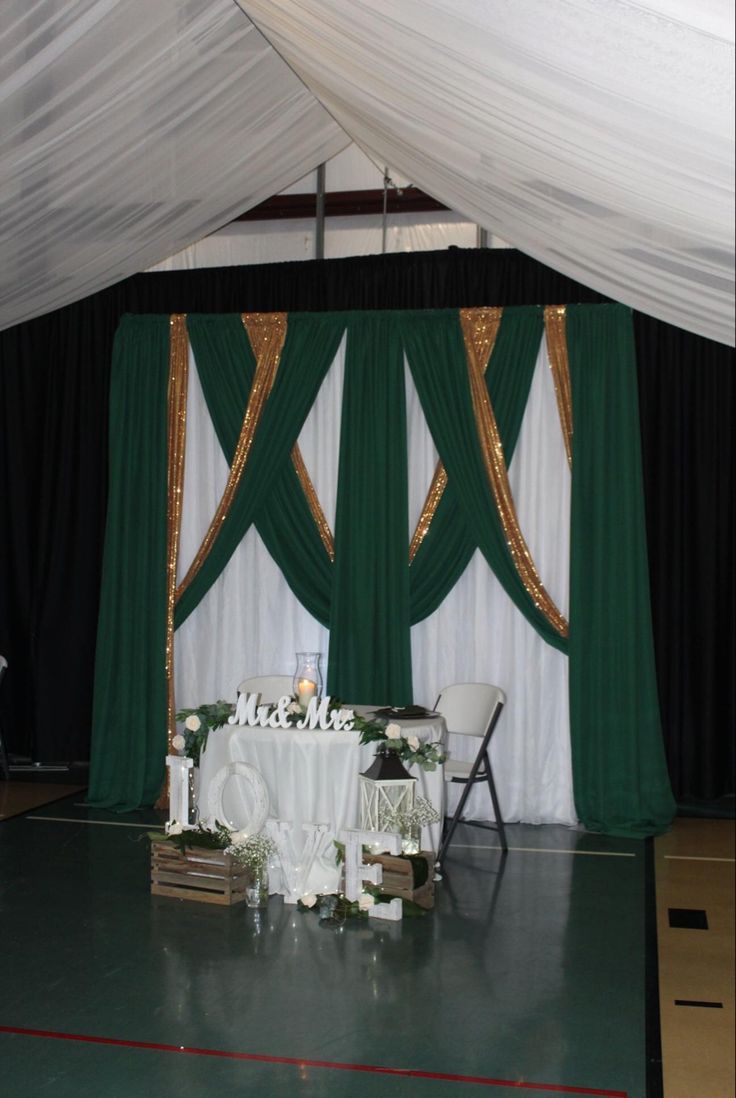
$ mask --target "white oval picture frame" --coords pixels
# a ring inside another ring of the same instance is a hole
[[[259,771],[242,761],[231,761],[217,771],[210,783],[207,795],[207,816],[223,824],[227,822],[223,805],[223,796],[226,784],[234,776],[243,778],[249,786],[253,801],[250,817],[243,823],[239,823],[236,829],[245,831],[250,835],[259,834],[268,817],[270,806],[269,794],[266,784]]]

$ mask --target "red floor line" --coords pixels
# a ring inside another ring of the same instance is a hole
[[[597,1098],[628,1098],[627,1092],[556,1084],[548,1084],[448,1073],[442,1073],[382,1066],[284,1057],[138,1041],[134,1041],[89,1035],[0,1025],[0,1033],[89,1043],[120,1047],[208,1056],[244,1061],[318,1068],[356,1071],[403,1077],[477,1084],[482,1085],[590,1096]]]

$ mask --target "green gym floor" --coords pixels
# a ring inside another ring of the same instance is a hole
[[[713,1046],[724,1061],[711,1076],[697,1063],[664,1070],[665,1098],[729,1098],[733,1012],[733,933],[733,821],[684,820],[686,853],[678,854],[676,826],[659,854],[655,843],[605,838],[562,827],[508,826],[509,854],[502,859],[491,833],[460,827],[437,886],[435,910],[396,924],[354,919],[335,929],[273,897],[265,911],[215,906],[149,895],[150,855],[147,831],[160,820],[153,810],[119,816],[83,806],[84,793],[57,786],[23,810],[22,799],[0,801],[0,905],[3,951],[0,1009],[0,1090],[6,1098],[128,1098],[134,1096],[318,1096],[442,1098],[485,1093],[494,1098],[557,1098],[561,1095],[655,1098],[662,1094],[661,1048],[668,1045],[668,1021]],[[702,984],[702,957],[684,983],[661,949],[670,937],[678,950],[705,952],[725,988]],[[680,874],[697,863],[697,894],[689,894]],[[706,914],[709,871],[717,875],[713,904]],[[654,895],[660,877],[676,899]],[[657,988],[658,968],[666,972],[667,991]],[[720,939],[727,958],[709,956]],[[692,853],[705,835],[706,854]]]

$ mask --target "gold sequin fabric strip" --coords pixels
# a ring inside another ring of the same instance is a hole
[[[167,682],[167,719],[169,751],[175,730],[175,710],[173,665],[174,661],[174,615],[176,588],[176,576],[182,512],[187,409],[188,363],[188,342],[185,314],[175,314],[170,317],[168,404],[167,471],[167,604],[165,661]]]
[[[409,562],[412,563],[421,544],[427,534],[447,484],[447,474],[441,460],[437,465],[422,511],[409,547]]]
[[[333,536],[301,454],[298,444],[294,445],[291,457],[297,475],[322,541],[330,560],[334,562],[335,553]]]
[[[544,321],[549,363],[556,395],[560,423],[569,467],[572,465],[572,435],[573,429],[570,374],[566,335],[566,306],[546,306],[544,310]]]
[[[463,310],[473,328],[473,337],[479,361],[482,365],[484,375],[488,366],[502,318],[503,309],[494,307]],[[428,493],[409,548],[409,562],[412,563],[421,544],[428,532],[447,483],[447,475],[441,460],[437,465]]]
[[[520,529],[509,485],[506,464],[501,441],[484,378],[474,334],[476,310],[461,310],[460,317],[466,348],[469,380],[479,442],[486,471],[512,559],[522,581],[534,604],[544,615],[560,636],[568,636],[568,624],[544,588]]]
[[[238,441],[224,492],[200,547],[186,575],[176,591],[177,600],[191,583],[201,568],[230,509],[245,468],[262,412],[276,376],[287,329],[287,314],[283,313],[265,314],[243,314],[241,319],[251,342],[256,360],[256,369]]]

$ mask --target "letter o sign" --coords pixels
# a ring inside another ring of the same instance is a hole
[[[250,835],[259,834],[268,817],[270,805],[268,790],[260,772],[242,761],[232,761],[219,769],[210,783],[207,795],[207,815],[222,823],[229,824],[223,805],[223,797],[227,783],[235,776],[244,780],[248,788],[249,815],[245,821],[237,821],[236,830],[244,830]]]

